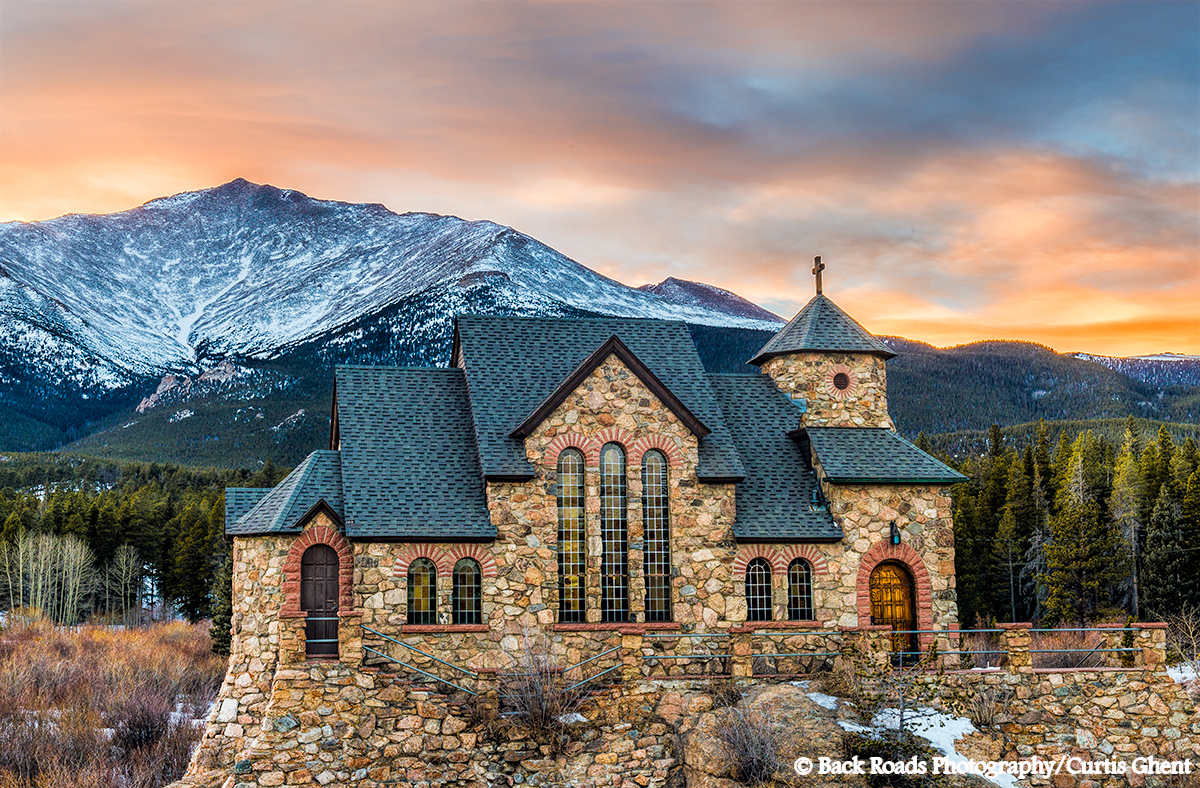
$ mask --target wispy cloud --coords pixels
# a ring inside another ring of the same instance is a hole
[[[831,294],[870,328],[943,344],[997,336],[1031,339],[1058,347],[1116,353],[1200,350],[1200,192],[1200,7],[1191,2],[780,2],[700,3],[167,2],[5,2],[0,15],[0,219],[40,219],[66,212],[118,210],[167,193],[210,186],[238,176],[334,198],[491,219],[513,225],[608,275],[635,284],[674,275],[715,282],[788,315],[809,298],[811,255],[827,255]]]

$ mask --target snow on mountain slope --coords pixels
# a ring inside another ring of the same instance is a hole
[[[487,282],[503,284],[516,310],[537,313],[551,305],[613,315],[678,319],[705,324],[777,329],[779,320],[765,310],[729,309],[733,302],[690,297],[679,289],[663,294],[631,288],[600,275],[523,234],[495,223],[422,213],[395,214],[378,205],[359,205],[311,199],[300,193],[238,180],[219,187],[155,200],[133,210],[104,216],[71,215],[44,222],[0,224],[0,351],[79,386],[114,387],[131,376],[194,368],[199,361],[227,356],[269,357],[283,348],[332,331],[416,295],[436,290],[463,290]]]

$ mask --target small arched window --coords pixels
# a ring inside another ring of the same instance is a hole
[[[602,622],[624,622],[629,620],[628,586],[628,554],[626,464],[625,451],[616,443],[609,443],[602,448],[600,462],[600,490],[602,551],[601,566],[601,600]]]
[[[645,542],[644,555],[645,601],[645,621],[650,622],[671,621],[671,604],[670,583],[671,579],[668,464],[664,455],[657,451],[648,451],[642,458],[642,499]]]
[[[584,457],[577,449],[567,449],[560,454],[557,467],[557,503],[559,522],[558,545],[559,593],[559,622],[585,622],[585,592],[584,485]]]
[[[436,568],[432,561],[426,558],[418,558],[410,564],[407,576],[407,624],[436,624]]]
[[[469,558],[463,558],[456,563],[453,570],[452,605],[452,623],[457,624],[482,624],[481,597],[481,572],[477,562]]]
[[[746,581],[747,621],[759,621],[772,620],[771,575],[771,568],[769,563],[764,559],[760,557],[749,562],[746,571]]]
[[[812,570],[810,565],[805,559],[797,558],[790,563],[788,570],[788,617],[792,620],[812,620],[814,616],[813,609],[812,578]]]

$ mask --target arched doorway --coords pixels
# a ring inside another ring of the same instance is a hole
[[[339,556],[333,548],[325,544],[316,544],[306,550],[301,561],[301,608],[306,614],[306,656],[338,656],[338,646]]]
[[[911,631],[917,628],[913,577],[901,563],[889,561],[876,565],[870,576],[871,625],[889,625],[900,634],[892,634],[892,653],[907,653],[898,661],[907,662],[915,661],[918,639]]]

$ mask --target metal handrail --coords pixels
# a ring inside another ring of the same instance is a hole
[[[696,654],[674,655],[652,655],[643,655],[643,659],[651,660],[660,659],[727,659],[732,655],[726,654]]]
[[[409,644],[391,637],[385,634],[364,625],[363,631],[371,633],[391,642],[402,646],[443,665],[463,673],[473,678],[478,678],[478,674],[468,669],[452,664]]]
[[[367,646],[363,646],[363,650],[371,653],[442,683],[473,696],[477,696],[478,693],[454,683],[441,677],[398,659],[388,654],[376,650]]]
[[[568,691],[573,690],[622,667],[621,662],[599,673],[575,683],[571,685],[567,688]]]

